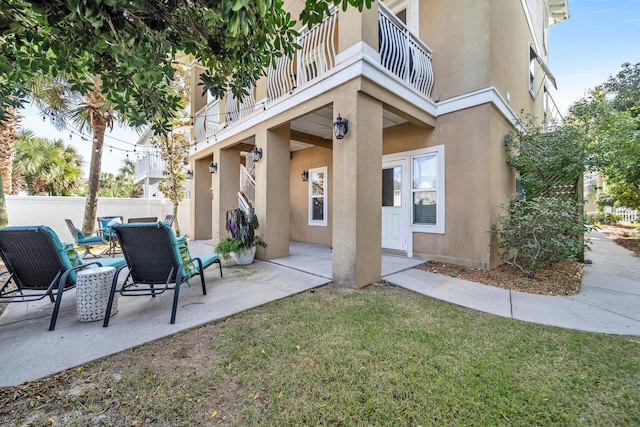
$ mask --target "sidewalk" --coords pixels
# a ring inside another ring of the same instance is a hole
[[[640,258],[616,244],[605,233],[593,232],[589,237],[592,242],[591,250],[584,257],[594,263],[585,265],[581,291],[576,295],[564,297],[537,295],[497,288],[414,269],[392,274],[385,277],[388,282],[431,297],[487,313],[535,323],[593,332],[629,335],[640,335]]]

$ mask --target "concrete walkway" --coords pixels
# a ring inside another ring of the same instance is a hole
[[[176,321],[173,326],[169,322],[173,294],[164,294],[155,298],[119,298],[119,312],[112,317],[108,328],[102,328],[102,322],[79,322],[75,305],[75,291],[65,292],[55,331],[47,331],[52,308],[48,300],[35,303],[10,304],[0,318],[0,360],[6,361],[0,368],[0,386],[15,385],[34,380],[188,329],[227,318],[239,312],[324,285],[331,281],[331,250],[323,246],[292,242],[290,257],[263,262],[257,261],[249,266],[224,268],[224,278],[220,278],[217,268],[208,269],[205,276],[208,292],[204,297],[196,285],[181,291]],[[603,333],[640,335],[640,258],[614,244],[605,234],[593,233],[593,251],[587,255],[594,263],[586,266],[582,289],[578,295],[567,297],[539,296],[482,285],[414,269],[424,260],[382,255],[382,273],[385,281],[431,297],[492,314],[544,324]],[[212,253],[211,242],[195,242],[189,245],[193,255]]]
[[[640,335],[640,258],[618,245],[604,233],[595,232],[588,236],[592,242],[592,250],[586,253],[586,259],[591,260],[594,264],[584,266],[584,275],[580,292],[573,296],[545,296],[507,290],[414,269],[392,274],[385,277],[388,282],[431,297],[484,312],[520,320],[572,329],[602,333],[633,335]]]

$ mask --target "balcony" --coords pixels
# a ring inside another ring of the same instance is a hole
[[[194,122],[194,132],[196,142],[206,141],[214,138],[218,131],[232,125],[253,114],[257,107],[261,110],[268,104],[302,89],[322,77],[330,74],[337,65],[338,26],[339,14],[338,9],[334,8],[332,13],[320,23],[308,30],[302,32],[297,42],[300,48],[292,57],[281,56],[266,72],[266,98],[257,103],[255,97],[255,88],[249,88],[246,95],[239,99],[231,94],[227,95],[224,102],[218,100],[211,103],[197,113]],[[400,20],[383,4],[378,3],[378,15],[379,64],[391,74],[402,80],[415,91],[429,98],[435,81],[432,66],[432,52],[426,44],[409,31],[408,27]],[[224,113],[220,110],[224,104]]]
[[[161,157],[159,153],[154,153],[150,154],[147,154],[136,163],[134,182],[137,184],[143,184],[152,185],[160,181],[163,177],[163,173],[166,169],[166,163]]]

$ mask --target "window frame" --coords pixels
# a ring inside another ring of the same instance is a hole
[[[529,50],[528,73],[528,84],[529,92],[533,99],[536,99],[536,92],[535,94],[536,86],[536,64],[538,56],[534,49],[532,45],[529,45]]]
[[[308,182],[308,226],[328,226],[328,169],[327,165],[322,167],[312,168],[308,170],[309,175]],[[323,188],[323,195],[321,196],[313,196],[313,175],[320,173],[324,173]],[[314,198],[322,197],[323,201],[323,220],[313,220],[313,204]]]
[[[410,152],[409,160],[410,164],[409,168],[410,180],[409,198],[410,204],[410,226],[412,231],[439,234],[445,234],[445,175],[445,154],[444,145],[436,146]],[[432,154],[436,154],[436,173],[437,179],[436,190],[436,223],[432,225],[426,224],[415,223],[414,216],[414,193],[422,190],[414,189],[413,178],[414,159]]]

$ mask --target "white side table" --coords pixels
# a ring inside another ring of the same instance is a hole
[[[76,288],[76,301],[78,314],[80,321],[94,321],[104,319],[108,303],[108,300],[115,271],[115,267],[98,267],[84,270],[77,273]],[[112,306],[111,315],[117,314],[117,295],[115,295]]]

